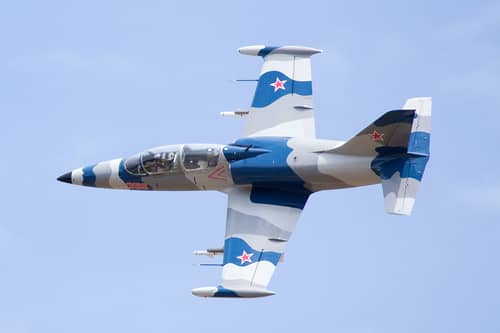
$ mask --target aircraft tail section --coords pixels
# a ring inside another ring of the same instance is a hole
[[[431,98],[425,97],[408,99],[402,109],[387,112],[366,128],[344,144],[331,152],[339,154],[362,156],[373,156],[370,168],[380,177],[383,189],[386,213],[410,215],[414,204],[416,193],[430,155],[431,105]]]

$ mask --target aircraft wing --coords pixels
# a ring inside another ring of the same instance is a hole
[[[244,136],[275,136],[309,138],[315,138],[315,128],[312,93],[311,65],[310,58],[313,54],[321,52],[321,50],[300,46],[289,46],[273,47],[261,45],[242,47],[238,51],[242,54],[262,57],[264,61],[251,107],[247,116],[247,122],[244,132]]]
[[[216,287],[208,287],[193,289],[192,293],[197,296],[210,297],[258,297],[271,295],[275,293],[266,289],[268,285],[276,267],[284,252],[285,247],[298,220],[309,194],[305,193],[298,193],[282,190],[258,188],[254,186],[253,188],[233,188],[228,193],[228,205],[222,275],[222,284]]]

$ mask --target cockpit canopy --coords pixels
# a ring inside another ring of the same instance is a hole
[[[184,168],[188,171],[191,170],[195,170],[211,168],[217,166],[219,159],[220,150],[221,146],[216,145],[193,144],[195,145],[185,145],[182,150],[183,164]]]
[[[125,162],[125,167],[128,172],[135,175],[150,175],[172,173],[187,171],[186,172],[213,168],[218,165],[221,149],[221,145],[194,144],[188,145],[172,145],[154,148],[128,158]]]

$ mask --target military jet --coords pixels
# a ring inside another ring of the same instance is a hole
[[[242,137],[229,144],[188,144],[170,145],[149,149],[128,158],[115,159],[76,169],[59,177],[59,181],[84,186],[119,189],[156,191],[213,190],[226,193],[228,198],[224,247],[197,251],[193,253],[207,256],[222,255],[222,281],[218,286],[192,289],[192,295],[206,297],[261,297],[275,294],[267,288],[278,262],[283,258],[285,248],[310,195],[319,191],[382,184],[386,213],[409,215],[414,205],[416,193],[430,155],[431,97],[409,98],[401,109],[387,112],[347,141],[316,139],[312,92],[311,56],[322,51],[318,49],[300,46],[288,46],[274,47],[259,45],[239,48],[239,54],[262,57],[263,63],[251,106],[247,111],[223,112],[224,116],[240,116],[247,121]]]

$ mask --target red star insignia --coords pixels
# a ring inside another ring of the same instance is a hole
[[[274,92],[276,92],[281,89],[284,90],[285,90],[285,86],[284,84],[288,81],[286,80],[281,81],[278,77],[277,77],[275,82],[270,84],[270,86],[274,87]]]
[[[384,140],[383,136],[385,135],[382,133],[380,133],[375,130],[374,131],[370,136],[373,141],[378,141],[382,142]]]
[[[237,256],[236,258],[240,260],[240,265],[244,264],[246,262],[252,263],[251,257],[253,256],[253,253],[246,253],[246,252],[244,249],[243,252],[241,256]]]

